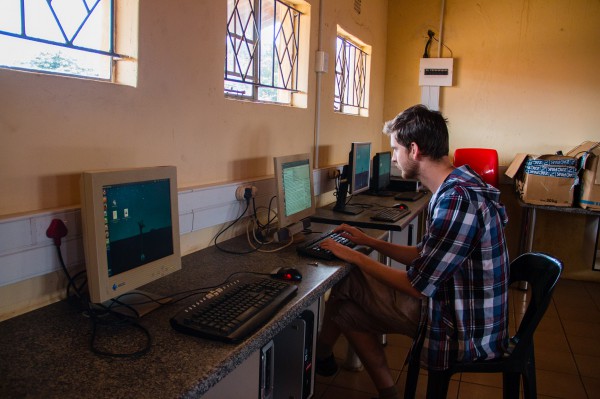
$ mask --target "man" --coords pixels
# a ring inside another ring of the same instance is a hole
[[[390,135],[393,152],[392,160],[400,170],[403,178],[417,179],[433,193],[429,205],[424,237],[416,247],[402,246],[375,239],[350,226],[342,225],[335,229],[357,244],[367,246],[408,266],[406,271],[388,267],[365,255],[331,240],[324,242],[321,247],[331,250],[337,257],[358,266],[334,288],[327,303],[323,326],[317,342],[317,373],[331,375],[338,369],[331,350],[340,333],[344,334],[361,360],[379,392],[379,398],[397,398],[398,394],[380,342],[380,333],[400,333],[413,337],[419,336],[425,339],[420,361],[430,369],[444,370],[454,361],[471,361],[497,358],[506,351],[508,340],[508,313],[507,300],[509,261],[503,229],[507,222],[506,210],[499,202],[499,191],[483,182],[481,178],[466,165],[455,169],[448,158],[449,142],[446,120],[440,113],[417,104],[384,125],[384,133]]]

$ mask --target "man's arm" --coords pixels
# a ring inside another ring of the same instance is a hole
[[[390,287],[404,292],[418,299],[425,297],[420,292],[412,286],[408,278],[406,271],[397,269],[384,265],[368,256],[336,242],[332,240],[327,240],[322,243],[322,248],[330,250],[335,255],[339,258],[353,264],[361,269],[362,272],[369,275],[384,284]],[[375,249],[381,243],[390,244],[379,240],[374,240],[371,247]],[[403,247],[409,250],[417,249],[413,247]],[[382,244],[382,248],[388,248],[388,246]]]
[[[420,255],[416,247],[412,246],[404,246],[377,239],[366,234],[355,227],[343,224],[333,230],[336,232],[347,238],[356,244],[370,247],[377,251],[383,255],[391,258],[403,264],[408,265]]]

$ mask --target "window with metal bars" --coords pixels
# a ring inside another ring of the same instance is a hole
[[[277,0],[227,0],[227,15],[226,52],[224,74],[224,91],[226,96],[264,102],[292,104],[293,94],[299,92],[300,35],[301,19],[305,14],[290,4]]]
[[[126,60],[132,61],[130,57],[117,53],[115,48],[116,38],[115,24],[117,9],[114,0],[0,0],[0,67],[13,69],[87,78],[98,80],[115,81],[115,61]],[[120,5],[119,10],[129,13],[134,9],[137,15],[137,0],[132,1],[125,5]],[[128,19],[133,15],[127,13]],[[123,29],[124,34],[129,30]]]
[[[368,116],[368,81],[369,55],[360,46],[344,36],[338,36],[336,42],[335,84],[334,103],[334,110],[337,112],[355,115]]]

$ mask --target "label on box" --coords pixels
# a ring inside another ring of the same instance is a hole
[[[568,178],[576,178],[577,176],[576,159],[545,160],[535,159],[530,159],[525,164],[525,173],[541,176]]]

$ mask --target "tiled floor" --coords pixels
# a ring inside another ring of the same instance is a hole
[[[535,346],[538,398],[600,398],[600,284],[570,280],[560,280],[554,292],[553,301],[537,330],[535,336]],[[376,396],[376,391],[366,371],[349,371],[341,368],[335,376],[326,378],[317,376],[314,399],[369,399]],[[453,376],[447,398],[469,399],[482,398],[489,399],[502,398],[502,389],[501,374],[465,374]],[[397,382],[398,390],[403,394],[406,375],[403,363],[412,340],[400,335],[388,335],[386,350],[389,362]],[[526,294],[516,289],[511,289],[511,330],[523,311],[523,304]],[[341,364],[346,357],[347,343],[341,338],[335,349],[335,356]],[[417,398],[425,398],[426,375],[420,375]]]

